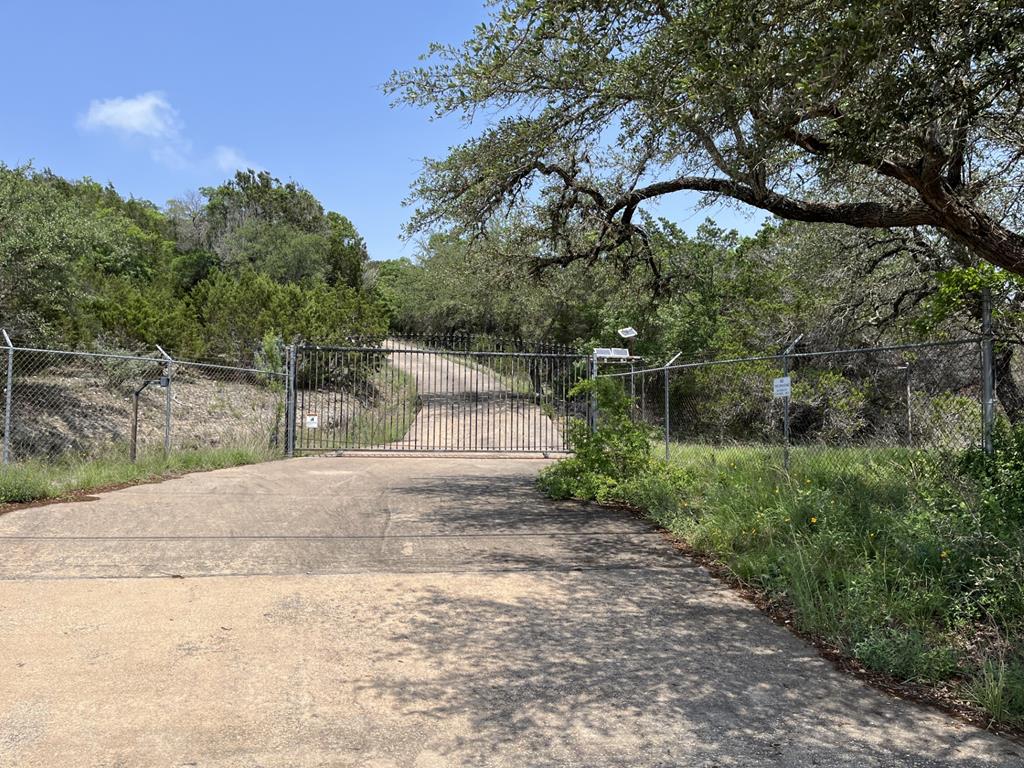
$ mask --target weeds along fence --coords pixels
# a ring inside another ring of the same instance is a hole
[[[55,461],[104,457],[113,454],[128,455],[131,439],[135,396],[138,392],[137,441],[139,453],[242,446],[284,453],[286,390],[284,371],[173,359],[159,348],[151,355],[41,349],[15,346],[4,332],[0,349],[0,391],[2,458],[4,464],[33,460]]]
[[[601,364],[596,375],[620,380],[632,397],[635,418],[651,425],[663,441],[665,458],[683,461],[728,463],[753,457],[780,468],[807,461],[843,463],[864,457],[925,451],[938,455],[957,455],[970,448],[990,447],[992,430],[1001,420],[1015,423],[1024,418],[1024,393],[1018,384],[1024,374],[1023,348],[1017,342],[983,338],[941,342],[829,351],[803,350],[797,344],[783,353],[731,359],[675,363],[654,368],[632,364]]]

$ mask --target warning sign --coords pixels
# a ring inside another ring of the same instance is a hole
[[[788,376],[773,379],[773,394],[775,398],[786,398],[791,396],[791,378]]]
[[[312,413],[306,413],[305,416],[305,429],[318,429],[319,423],[318,414]]]

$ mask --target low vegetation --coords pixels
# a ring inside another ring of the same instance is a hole
[[[135,463],[130,462],[124,452],[114,451],[103,457],[83,460],[65,460],[58,462],[28,461],[0,468],[0,506],[63,497],[79,492],[120,485],[147,482],[195,471],[204,471],[260,462],[279,457],[279,453],[266,446],[240,445],[172,452],[166,456],[160,451],[141,455]]]
[[[794,626],[870,669],[898,680],[924,685],[948,698],[968,702],[1001,727],[1024,728],[1024,428],[999,427],[992,456],[973,450],[955,454],[895,449],[795,449],[786,472],[779,449],[674,446],[670,461],[652,458],[648,428],[629,419],[629,403],[619,386],[601,381],[581,387],[597,397],[602,419],[595,432],[578,422],[569,433],[577,454],[546,469],[539,483],[549,495],[628,504],[686,541],[698,553],[723,563],[742,583],[759,591],[781,611],[791,611]]]

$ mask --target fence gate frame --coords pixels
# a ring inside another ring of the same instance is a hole
[[[568,454],[567,429],[571,418],[587,418],[587,400],[569,394],[574,384],[591,376],[591,355],[543,344],[528,345],[537,351],[497,349],[480,350],[454,344],[441,345],[390,338],[380,345],[357,344],[324,345],[298,341],[287,348],[285,358],[286,384],[285,403],[286,455],[378,453]]]

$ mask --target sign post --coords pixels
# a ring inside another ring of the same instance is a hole
[[[785,471],[789,470],[790,448],[790,416],[791,382],[789,367],[789,356],[803,337],[801,333],[797,338],[792,341],[782,354],[783,368],[783,376],[774,380],[775,397],[782,397],[784,401],[783,406],[783,421],[784,441],[783,462]]]

